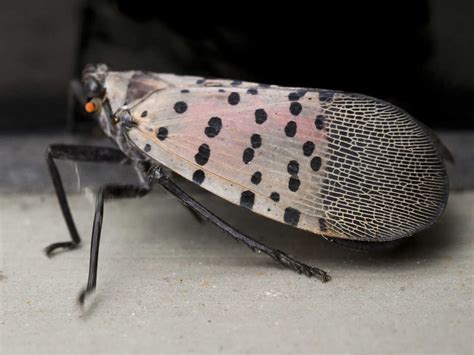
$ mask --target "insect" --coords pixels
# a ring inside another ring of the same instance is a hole
[[[87,286],[79,295],[80,304],[96,287],[98,257],[104,201],[111,198],[126,198],[143,196],[149,192],[153,184],[158,184],[175,196],[194,213],[254,250],[268,255],[278,263],[297,272],[326,281],[331,278],[325,271],[305,264],[278,250],[273,249],[236,230],[191,197],[173,180],[171,172],[176,173],[218,196],[270,219],[335,240],[374,243],[388,242],[412,235],[436,222],[444,211],[448,196],[448,179],[442,156],[445,149],[428,129],[402,110],[387,102],[358,94],[316,89],[290,88],[231,80],[221,80],[134,71],[120,72],[109,71],[105,64],[86,66],[83,75],[85,110],[95,116],[106,135],[114,141],[119,149],[111,148],[52,144],[47,151],[47,161],[62,211],[72,240],[47,246],[46,252],[50,257],[58,249],[75,249],[81,241],[72,217],[55,160],[59,159],[132,164],[140,179],[139,185],[105,185],[98,191],[92,237],[89,276]]]

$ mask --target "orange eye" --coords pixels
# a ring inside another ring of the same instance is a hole
[[[85,111],[89,113],[93,113],[98,111],[100,108],[101,104],[99,99],[95,98],[86,103],[84,107]]]
[[[96,105],[92,102],[88,102],[85,104],[85,108],[86,112],[91,113],[95,111],[96,109]]]

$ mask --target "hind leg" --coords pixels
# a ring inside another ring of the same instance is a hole
[[[162,172],[160,167],[151,169],[149,178],[150,184],[154,181],[158,182],[164,188],[175,196],[187,207],[191,209],[201,216],[205,220],[209,221],[235,240],[242,242],[249,247],[252,251],[265,254],[271,257],[275,262],[300,274],[304,274],[309,277],[317,277],[323,282],[328,282],[331,278],[326,272],[318,268],[307,265],[291,257],[285,253],[279,250],[273,249],[242,233],[211,212],[205,207],[194,199],[184,191],[165,174]]]

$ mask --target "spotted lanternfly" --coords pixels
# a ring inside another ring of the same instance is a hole
[[[346,240],[362,243],[387,242],[409,236],[428,227],[439,219],[445,208],[448,196],[448,178],[442,159],[444,148],[428,128],[394,105],[374,98],[352,93],[317,89],[290,88],[239,81],[210,79],[135,71],[112,72],[103,64],[86,66],[83,77],[86,110],[96,116],[104,132],[115,142],[119,149],[58,145],[51,146],[48,151],[48,162],[61,207],[73,241],[53,244],[45,250],[49,256],[57,248],[76,248],[80,240],[71,215],[54,159],[70,159],[78,161],[128,162],[134,166],[141,180],[140,186],[105,185],[98,193],[92,240],[90,272],[87,288],[81,293],[80,303],[96,286],[98,252],[104,200],[108,198],[141,196],[147,193],[155,181],[175,196],[198,216],[211,222],[236,239],[243,242],[255,251],[263,252],[279,263],[296,271],[326,281],[330,279],[324,271],[304,264],[277,250],[272,249],[239,232],[187,195],[169,176],[172,171],[218,196],[270,219],[335,240]]]

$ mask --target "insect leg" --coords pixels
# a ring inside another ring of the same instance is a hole
[[[81,239],[75,225],[67,199],[60,174],[55,161],[56,159],[74,161],[103,162],[120,163],[127,160],[126,156],[118,149],[103,147],[99,147],[75,145],[55,144],[49,146],[46,152],[46,159],[52,180],[59,203],[71,237],[71,241],[55,243],[48,246],[45,250],[46,255],[51,257],[54,250],[59,248],[70,249],[76,248],[79,244]]]
[[[214,224],[220,229],[238,241],[242,242],[249,247],[252,251],[266,254],[282,266],[289,268],[300,274],[304,274],[309,277],[316,277],[324,282],[329,281],[331,277],[324,271],[315,267],[312,267],[292,258],[283,252],[279,250],[272,249],[250,237],[242,233],[215,215],[194,199],[183,190],[166,175],[162,172],[160,167],[152,169],[149,177],[150,181],[156,181],[168,191],[174,195],[187,207],[194,210],[206,220]]]
[[[91,241],[90,259],[88,280],[86,288],[82,290],[78,298],[78,303],[82,306],[87,295],[94,291],[96,287],[98,266],[98,260],[100,239],[102,226],[104,206],[104,201],[113,198],[128,198],[141,197],[147,194],[150,190],[149,184],[142,185],[144,186],[126,185],[106,185],[100,189],[97,195],[95,213],[92,232]]]

